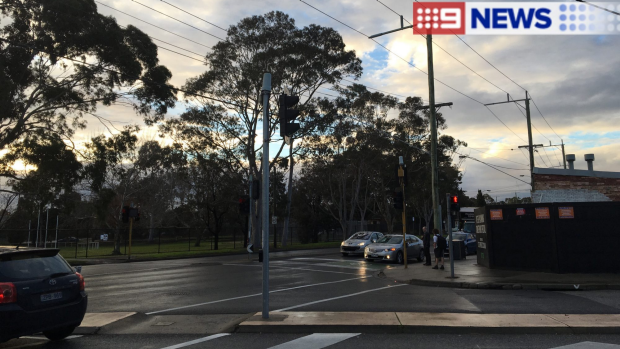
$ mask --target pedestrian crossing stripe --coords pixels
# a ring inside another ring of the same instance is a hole
[[[321,349],[335,344],[360,335],[360,333],[317,333],[306,336],[269,348],[270,349]]]

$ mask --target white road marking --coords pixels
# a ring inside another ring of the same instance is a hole
[[[270,349],[321,349],[360,335],[360,333],[316,333],[311,335],[306,336],[269,348]]]
[[[161,349],[174,349],[181,348],[208,341],[230,335],[227,333],[219,333],[221,334],[217,334],[187,342],[174,345],[163,348]]]
[[[553,348],[551,349],[620,349],[620,345],[610,344],[601,343],[595,342],[580,342],[582,343],[578,343],[570,345]]]
[[[166,268],[159,268],[143,269],[131,270],[115,272],[101,274],[89,275],[82,275],[87,278],[91,277],[95,277],[112,275],[127,274],[135,272],[148,271],[153,271],[169,269],[174,269],[178,267],[168,267]]]
[[[163,310],[146,313],[146,315],[151,315],[166,312],[200,306],[223,302],[240,299],[253,297],[262,295],[262,293],[254,294],[236,297],[214,301],[184,306]],[[364,276],[360,277],[342,280],[326,282],[307,285],[298,286],[289,288],[273,290],[268,293],[274,293],[287,291],[304,288],[324,285],[344,282],[348,281],[364,279],[370,276]]]
[[[42,340],[49,341],[46,337],[42,336],[23,336],[18,338],[23,339],[27,339]],[[67,337],[66,336],[65,340],[68,340],[82,337],[82,335],[71,335]]]
[[[290,269],[295,270],[301,270],[317,272],[330,273],[344,274],[351,275],[361,275],[358,273],[352,273],[344,272],[332,271],[320,270],[304,268],[284,267],[280,266],[276,266],[270,265],[270,268]],[[257,267],[261,267],[262,269],[262,265],[258,265],[238,264],[223,264],[221,265],[232,266],[236,266]]]
[[[347,295],[340,296],[321,300],[311,302],[298,305],[276,310],[273,312],[281,312],[302,307],[315,304],[326,302],[339,299],[346,298],[358,295],[382,290],[396,287],[407,286],[407,284],[400,284],[398,285],[394,285],[368,290]]]

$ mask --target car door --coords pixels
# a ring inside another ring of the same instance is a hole
[[[409,236],[406,237],[407,249],[407,253],[408,259],[414,258],[416,256],[415,251],[415,243],[413,239],[413,237]]]

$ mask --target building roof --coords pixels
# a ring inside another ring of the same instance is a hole
[[[602,178],[620,178],[620,172],[602,171],[595,171],[571,169],[544,168],[534,167],[533,172],[534,174],[545,175],[550,175],[573,176],[591,177]]]

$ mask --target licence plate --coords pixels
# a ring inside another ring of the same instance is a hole
[[[41,302],[49,301],[54,300],[61,299],[62,297],[62,292],[54,292],[56,293],[45,294],[41,295]]]
[[[370,256],[375,258],[379,256],[376,254],[370,254],[372,255]]]

